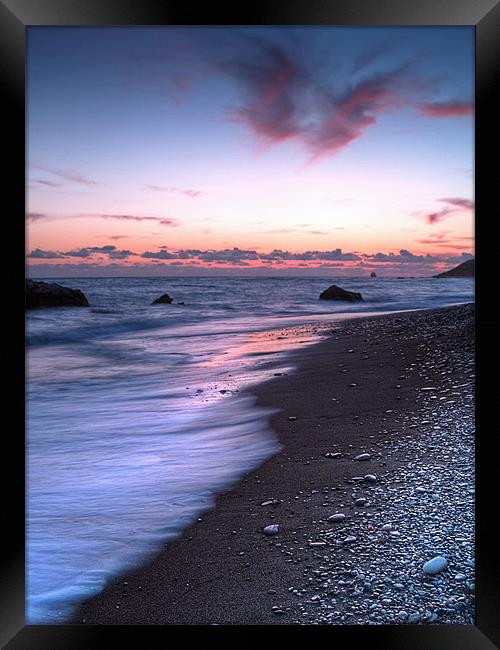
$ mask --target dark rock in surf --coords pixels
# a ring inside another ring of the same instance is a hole
[[[375,272],[373,270],[370,274],[370,278],[376,278],[377,276]]]
[[[155,300],[154,300],[152,304],[170,304],[174,301],[173,300],[168,294],[164,294]]]
[[[86,297],[80,290],[73,289],[54,283],[48,283],[40,281],[26,280],[25,285],[26,308],[29,309],[66,306],[85,307],[90,306]]]
[[[334,284],[320,294],[319,298],[323,300],[329,300],[352,301],[350,302],[358,301],[362,301],[363,299],[360,293],[348,291],[341,288],[335,285]]]

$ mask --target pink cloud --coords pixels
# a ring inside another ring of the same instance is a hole
[[[46,218],[46,215],[42,213],[31,212],[27,214],[27,217],[28,221],[34,222],[42,220]]]
[[[104,219],[110,219],[126,221],[142,222],[145,221],[153,221],[158,223],[161,225],[176,227],[179,223],[174,219],[170,218],[166,218],[146,216],[129,215],[111,214],[97,214],[95,215],[84,215],[82,216],[97,217]]]
[[[448,103],[445,102],[441,103],[429,103],[420,105],[421,112],[430,117],[453,117],[470,115],[474,113],[474,104],[471,102],[450,102]]]
[[[158,192],[166,192],[183,194],[192,198],[196,198],[202,194],[202,192],[198,190],[188,189],[181,189],[173,187],[162,186],[147,184],[143,187],[151,191]]]
[[[60,183],[56,183],[51,181],[39,179],[38,179],[33,182],[40,184],[50,187],[55,188],[59,187],[62,185]]]
[[[95,186],[100,184],[93,179],[87,177],[77,171],[69,169],[59,169],[39,167],[41,169],[66,180],[89,186]]]
[[[461,198],[442,198],[437,200],[442,203],[446,203],[448,205],[440,210],[435,212],[426,214],[425,217],[429,224],[433,224],[441,220],[450,214],[458,212],[462,210],[473,210],[475,205],[473,200]]]
[[[441,198],[443,199],[438,199],[439,201],[461,208],[468,210],[475,210],[475,202],[472,200],[460,198]]]

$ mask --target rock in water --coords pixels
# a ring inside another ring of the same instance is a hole
[[[331,285],[328,289],[324,290],[320,295],[319,298],[325,300],[354,301],[362,301],[363,299],[360,293],[353,292],[345,290],[335,285]]]
[[[73,306],[88,307],[89,303],[85,295],[79,290],[72,289],[55,283],[48,283],[39,281],[27,280],[25,282],[26,306],[27,309],[68,306]]]
[[[426,562],[423,566],[423,572],[429,575],[433,575],[438,573],[444,570],[448,565],[448,561],[442,556],[437,556]]]
[[[370,274],[370,278],[376,278],[377,276],[375,272],[373,270]]]
[[[154,300],[152,304],[170,304],[174,301],[173,300],[168,294],[164,294],[155,300]]]

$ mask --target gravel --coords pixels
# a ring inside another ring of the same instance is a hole
[[[381,441],[373,455],[364,451],[354,457],[358,461],[369,460],[380,468],[376,475],[366,475],[361,482],[347,478],[323,487],[323,492],[333,490],[342,497],[345,513],[326,514],[307,531],[309,539],[323,540],[326,544],[315,549],[303,571],[303,582],[290,588],[299,600],[288,622],[297,624],[474,624],[474,371],[473,304],[450,309],[447,314],[423,315],[406,324],[394,317],[393,328],[399,328],[402,337],[419,339],[418,360],[404,368],[401,380],[410,373],[419,373],[426,389],[416,391],[414,411],[393,415],[390,437],[388,430],[373,431],[374,438]],[[368,341],[381,336],[375,324],[359,321],[354,327],[365,332]],[[289,563],[298,555],[297,546],[284,544],[282,550]],[[391,469],[384,468],[387,457],[391,459]]]

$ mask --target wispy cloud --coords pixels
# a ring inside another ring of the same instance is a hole
[[[473,200],[462,198],[442,198],[437,200],[451,205],[468,210],[474,210],[475,206],[475,202]]]
[[[50,187],[55,188],[61,187],[61,184],[55,182],[42,179],[37,179],[32,182],[37,183],[46,186]]]
[[[89,186],[96,186],[100,184],[95,180],[74,169],[66,169],[47,167],[39,165],[32,165],[32,167],[49,173],[65,180],[72,182]]]
[[[446,207],[438,211],[426,214],[425,217],[429,224],[433,224],[441,220],[445,217],[451,213],[456,212],[452,208]]]
[[[448,204],[440,210],[425,214],[424,217],[429,224],[437,223],[449,215],[465,210],[473,210],[475,205],[473,200],[462,198],[441,198],[437,200],[438,202]]]
[[[281,228],[283,229],[268,230],[264,232],[267,234],[288,234],[297,232],[298,233],[314,235],[327,235],[328,231],[315,230],[311,230],[303,228]]]
[[[440,118],[441,117],[458,117],[474,114],[474,104],[471,102],[442,102],[440,103],[428,103],[419,105],[420,111],[427,116]]]
[[[274,40],[264,37],[256,37],[245,34],[241,39],[243,46],[234,49],[232,56],[216,62],[214,68],[236,81],[242,92],[242,100],[225,111],[229,120],[246,125],[256,137],[261,147],[267,147],[293,139],[301,143],[310,154],[309,163],[337,153],[359,138],[386,113],[407,106],[430,106],[421,102],[425,92],[436,86],[436,79],[426,80],[420,79],[410,61],[388,70],[373,72],[372,56],[360,57],[354,72],[347,76],[343,73],[334,77],[324,74],[320,62],[312,63],[293,39]],[[385,52],[377,46],[378,53],[382,56]]]
[[[32,212],[28,212],[27,217],[28,221],[33,222],[44,220],[48,217],[46,215],[42,213]]]
[[[191,198],[195,198],[201,195],[203,193],[199,190],[189,189],[182,189],[174,187],[161,186],[155,185],[145,184],[145,189],[155,192],[176,193],[181,194],[187,196]]]
[[[167,218],[147,216],[138,215],[116,214],[96,214],[92,215],[91,214],[87,215],[81,215],[83,216],[92,217],[96,217],[104,219],[118,220],[122,221],[145,222],[143,221],[155,222],[161,225],[175,227],[179,225],[178,220],[171,218]]]

